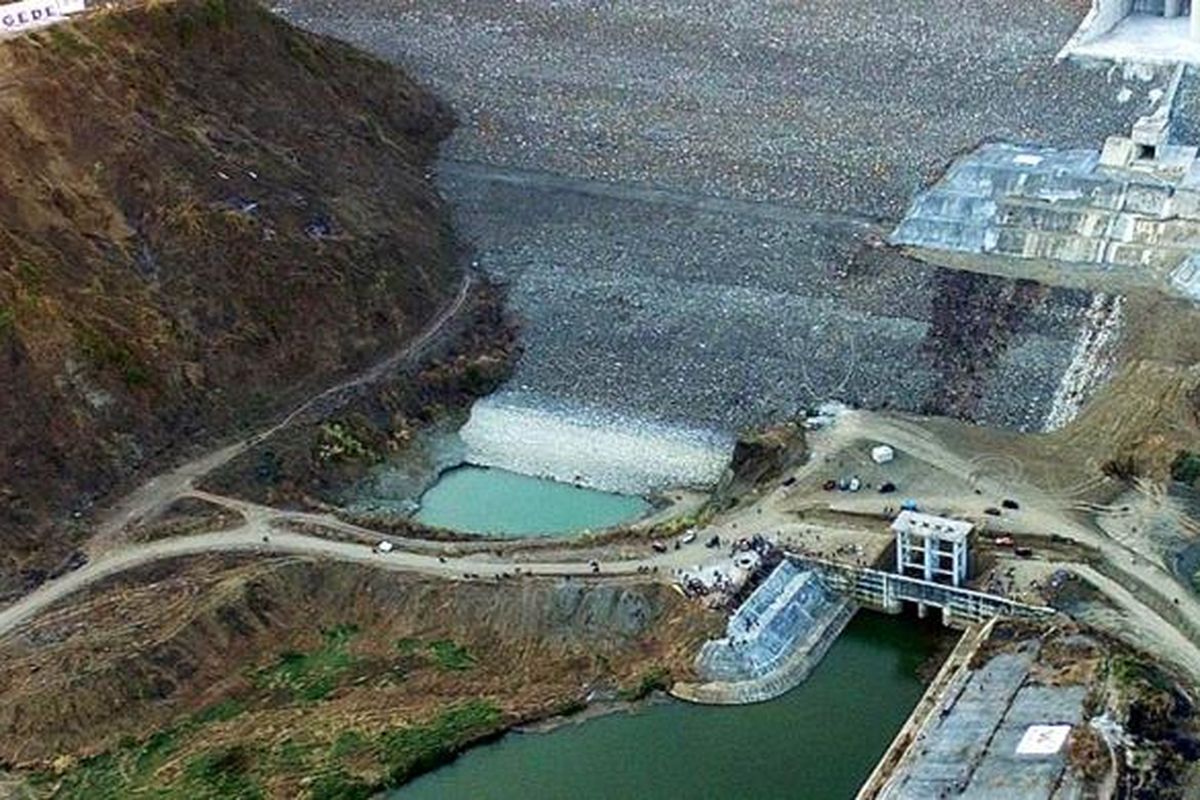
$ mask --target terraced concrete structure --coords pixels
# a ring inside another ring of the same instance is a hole
[[[1063,417],[1061,396],[1084,397],[1101,373],[1063,389],[1064,379],[1095,322],[1089,294],[933,268],[885,251],[880,245],[918,189],[982,140],[1036,141],[1059,148],[1093,147],[1146,112],[1162,82],[1158,72],[1088,69],[1054,59],[1083,16],[1076,2],[914,0],[892,8],[867,0],[762,3],[751,0],[640,0],[498,3],[487,0],[282,0],[279,10],[295,23],[349,40],[406,66],[450,100],[462,120],[441,171],[445,191],[458,210],[458,227],[485,272],[510,283],[513,308],[524,318],[524,355],[503,399],[507,406],[528,405],[530,426],[549,409],[570,408],[574,414],[704,429],[725,437],[826,400],[931,413],[1032,430]],[[522,453],[510,466],[587,483],[594,477],[554,467],[556,454]]]
[[[1099,149],[1057,150],[1052,148],[990,144],[956,161],[943,179],[916,198],[902,222],[890,238],[893,243],[935,249],[1092,265],[1101,268],[1143,269],[1162,275],[1176,268],[1200,248],[1200,167],[1190,158],[1175,181],[1147,171],[1104,167]]]

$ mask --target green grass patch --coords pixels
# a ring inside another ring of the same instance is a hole
[[[209,751],[189,761],[185,768],[181,784],[175,794],[193,800],[256,800],[265,796],[262,790],[250,774],[255,760],[254,753],[244,747],[235,745]]]
[[[48,772],[35,773],[29,776],[30,784],[38,786],[58,786],[53,796],[62,800],[122,800],[132,796],[153,797],[220,798],[257,798],[263,795],[247,774],[248,768],[222,776],[216,774],[222,765],[227,765],[229,754],[215,753],[206,754],[207,761],[197,760],[189,765],[180,781],[169,786],[155,786],[157,771],[179,751],[183,737],[202,727],[202,723],[194,719],[180,725],[158,731],[142,740],[125,739],[114,749],[83,760],[61,776]],[[253,759],[245,758],[240,761],[244,766],[253,763]]]
[[[360,461],[374,462],[380,460],[380,456],[371,446],[354,428],[350,423],[334,421],[326,423],[321,426],[316,456],[319,462]]]
[[[477,663],[476,657],[464,646],[451,639],[442,639],[425,642],[418,638],[407,637],[399,639],[396,643],[396,649],[405,663],[401,665],[404,671],[416,662],[425,662],[439,669],[450,671],[464,671],[474,668]]]
[[[1119,684],[1126,687],[1133,687],[1138,685],[1147,686],[1156,690],[1169,692],[1172,688],[1161,672],[1152,666],[1134,658],[1118,654],[1110,663],[1110,668],[1114,677]]]
[[[1177,481],[1188,484],[1195,484],[1200,477],[1200,454],[1189,451],[1180,451],[1172,464],[1171,470],[1172,478]]]
[[[435,665],[441,669],[451,671],[464,671],[473,668],[476,663],[475,657],[463,646],[449,639],[444,639],[431,642],[427,648],[427,652]]]
[[[640,700],[646,697],[652,692],[657,690],[666,691],[670,686],[670,671],[663,667],[655,667],[643,674],[637,683],[630,687],[622,689],[619,694],[622,699],[628,701]]]
[[[310,768],[315,747],[310,744],[302,744],[289,737],[276,746],[270,755],[270,769],[281,774],[292,774],[307,772]]]
[[[368,800],[376,793],[373,787],[360,779],[351,776],[343,770],[338,769],[331,772],[323,773],[314,780],[308,794],[309,800]]]
[[[15,260],[15,274],[24,289],[36,297],[45,284],[46,278],[45,271],[39,264],[24,258]]]
[[[181,43],[187,45],[200,33],[207,30],[218,30],[229,27],[231,21],[230,8],[225,0],[205,0],[201,5],[182,7],[174,13],[176,33]]]
[[[339,759],[355,756],[370,749],[370,742],[365,736],[357,731],[349,730],[340,734],[334,743],[331,753],[334,758]]]
[[[406,637],[399,639],[396,643],[396,650],[403,656],[418,656],[422,646],[421,640],[417,638]]]
[[[47,29],[44,40],[52,50],[61,55],[77,58],[83,56],[88,55],[96,50],[94,46],[79,35],[72,25],[57,25]]]
[[[473,739],[494,731],[502,719],[501,710],[489,701],[475,700],[449,709],[430,722],[422,725],[410,726],[382,734],[379,741],[382,756],[388,766],[388,783],[393,786],[400,785],[416,775],[438,766],[450,758],[465,744]]]
[[[349,651],[349,644],[358,631],[353,625],[341,625],[324,632],[324,642],[321,647],[310,653],[292,651],[283,653],[274,665],[259,670],[253,677],[255,685],[262,689],[288,692],[294,700],[305,702],[316,702],[325,698],[337,687],[344,674],[354,666],[356,659]]]
[[[76,341],[84,357],[97,368],[117,371],[129,388],[137,388],[150,384],[151,372],[130,349],[112,337],[86,326],[78,326],[76,330]]]
[[[8,307],[0,306],[0,341],[15,329],[15,311]]]
[[[201,725],[211,722],[225,721],[235,718],[246,710],[245,702],[234,698],[230,698],[204,708],[193,717],[195,723]]]
[[[181,771],[170,784],[159,783],[162,767],[179,756],[187,736],[202,729],[203,724],[241,712],[240,704],[218,703],[178,726],[158,732],[142,740],[127,739],[111,751],[83,760],[62,776],[46,771],[26,774],[27,784],[43,793],[67,800],[125,800],[131,798],[206,800],[257,800],[266,796],[259,780],[268,775],[312,780],[301,796],[315,800],[367,800],[384,787],[400,785],[421,773],[445,763],[470,742],[495,732],[504,721],[500,708],[488,701],[476,700],[452,706],[428,722],[374,734],[351,730],[341,733],[331,744],[288,739],[269,750],[238,744],[213,748],[187,758]],[[366,765],[381,778],[364,778],[352,774]],[[339,638],[329,631],[326,640]]]

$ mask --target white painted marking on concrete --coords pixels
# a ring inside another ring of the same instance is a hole
[[[1068,725],[1039,725],[1030,726],[1025,732],[1017,746],[1016,751],[1017,755],[1053,755],[1058,753],[1062,748],[1073,726]]]

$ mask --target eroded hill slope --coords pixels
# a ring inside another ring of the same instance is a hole
[[[382,785],[396,785],[431,767],[467,744],[518,722],[576,708],[592,692],[630,698],[689,675],[694,648],[721,625],[721,618],[690,604],[661,583],[523,580],[491,584],[426,579],[359,565],[257,557],[209,557],[161,563],[113,578],[66,606],[58,607],[0,646],[0,727],[14,733],[0,742],[0,766],[17,768],[50,795],[91,800],[162,794],[183,797],[366,797]]]
[[[183,0],[177,3],[101,15],[0,45],[0,475],[0,596],[18,592],[70,552],[72,511],[85,518],[94,502],[149,465],[233,430],[395,345],[417,331],[457,289],[460,277],[442,206],[426,171],[438,145],[453,125],[447,109],[396,69],[334,42],[297,31],[248,0]]]

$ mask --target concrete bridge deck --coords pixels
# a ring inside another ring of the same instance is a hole
[[[1026,604],[1003,597],[960,587],[955,587],[879,570],[788,553],[788,558],[801,565],[817,570],[829,587],[850,597],[861,605],[892,613],[899,613],[904,602],[941,608],[945,624],[956,627],[985,622],[995,617],[1022,619],[1043,619],[1056,613],[1053,608]]]

